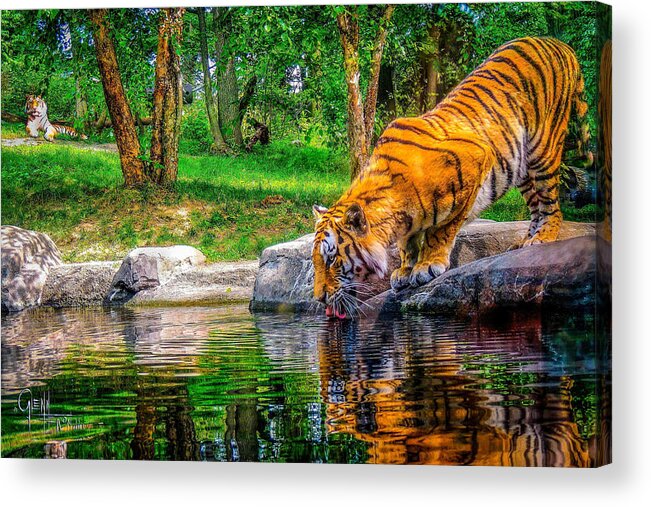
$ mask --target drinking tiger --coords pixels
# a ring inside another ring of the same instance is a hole
[[[399,246],[401,265],[391,275],[391,285],[395,290],[423,285],[442,274],[449,266],[449,258],[457,233],[467,220],[473,218],[515,186],[523,195],[531,214],[530,228],[517,247],[556,240],[562,220],[559,199],[560,164],[572,108],[583,123],[587,108],[583,95],[584,81],[576,55],[568,45],[556,39],[527,37],[508,42],[494,52],[431,111],[419,117],[398,119],[391,122],[378,140],[369,162],[342,197],[329,209],[314,205],[316,231],[312,254],[315,272],[314,297],[326,305],[326,314],[343,319],[355,313],[368,280],[388,274],[387,249],[393,245]],[[588,129],[583,127],[578,151],[583,150],[589,137]]]

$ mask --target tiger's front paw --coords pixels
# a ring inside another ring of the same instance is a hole
[[[432,264],[426,263],[417,263],[414,267],[410,276],[409,283],[411,287],[419,287],[431,281],[444,273],[447,268],[442,264],[436,263]]]
[[[396,291],[399,291],[409,286],[410,284],[410,277],[412,270],[411,268],[406,268],[402,267],[393,271],[391,275],[390,281],[392,289]]]
[[[526,239],[522,244],[522,247],[524,247],[543,243],[544,241],[543,239],[536,235],[531,238]]]
[[[525,237],[519,240],[517,240],[506,250],[508,251],[512,251],[517,250],[523,248],[526,244],[527,241],[531,240],[531,236],[527,235]]]

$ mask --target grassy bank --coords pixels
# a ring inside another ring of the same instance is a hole
[[[181,155],[177,191],[160,193],[153,189],[138,191],[123,188],[117,154],[57,144],[2,148],[2,223],[45,232],[56,242],[68,262],[119,259],[135,246],[185,244],[197,247],[211,260],[254,259],[267,246],[311,232],[313,228],[311,208],[313,203],[332,204],[349,184],[346,156],[323,148],[299,147],[279,141],[250,154],[228,157]],[[528,219],[528,213],[520,195],[514,190],[484,213],[484,217],[499,220]],[[591,210],[583,209],[581,214],[565,209],[566,218],[592,220]]]

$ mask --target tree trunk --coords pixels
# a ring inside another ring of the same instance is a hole
[[[106,9],[89,10],[89,15],[92,22],[96,55],[106,102],[114,129],[124,180],[126,186],[138,186],[143,184],[145,180],[145,166],[143,161],[140,157],[141,149],[133,118],[124,90],[121,79],[114,46],[109,32]]]
[[[80,70],[80,63],[79,44],[71,25],[72,21],[67,19],[68,31],[70,39],[70,46],[72,55],[73,69],[73,73],[75,81],[75,118],[78,122],[83,121],[86,125],[84,126],[88,127],[87,114],[88,116],[88,105],[86,95],[82,86],[82,74]]]
[[[366,164],[368,160],[368,144],[366,140],[366,132],[364,123],[364,112],[360,87],[359,55],[358,51],[359,41],[359,27],[356,15],[356,7],[350,5],[349,9],[355,9],[355,16],[345,12],[337,15],[337,20],[344,58],[344,68],[348,99],[347,103],[349,154],[351,174],[351,179],[355,178]]]
[[[383,105],[387,116],[388,121],[391,121],[397,118],[397,107],[396,103],[393,77],[394,71],[393,66],[383,65],[381,66],[378,90],[378,102]]]
[[[241,128],[241,118],[239,104],[239,96],[235,68],[235,57],[227,46],[228,35],[232,30],[231,12],[226,7],[216,7],[213,12],[214,28],[216,39],[216,75],[218,86],[218,107],[220,127],[226,141],[241,147],[243,143]]]
[[[199,8],[197,11],[199,22],[201,59],[203,74],[204,91],[207,114],[213,139],[213,144],[210,151],[224,153],[228,151],[228,147],[225,142],[219,124],[219,117],[213,93],[209,64],[209,57],[207,43],[207,36],[205,12],[203,8]]]
[[[374,43],[371,61],[371,67],[364,109],[364,121],[367,147],[366,151],[370,154],[371,143],[373,135],[376,113],[378,88],[382,57],[387,35],[387,31],[395,6],[393,5],[387,5],[381,19]]]
[[[428,39],[421,56],[423,70],[423,92],[421,98],[421,113],[424,113],[434,108],[438,101],[438,85],[440,64],[439,47],[441,31],[439,26],[434,22],[428,30]]]
[[[153,97],[152,132],[151,151],[150,155],[151,161],[146,170],[150,181],[160,185],[168,185],[176,182],[178,171],[178,149],[182,112],[182,81],[179,55],[177,51],[181,40],[184,8],[167,8],[161,10],[161,19],[158,32],[158,44],[155,71],[155,85]]]

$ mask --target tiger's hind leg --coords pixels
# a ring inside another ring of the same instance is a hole
[[[45,132],[44,137],[45,140],[51,142],[55,139],[57,132],[53,125],[49,125],[51,126],[48,126]]]
[[[542,215],[539,208],[539,203],[535,185],[533,180],[529,177],[517,186],[525,201],[530,212],[531,220],[528,230],[524,237],[519,241],[516,241],[508,250],[514,250],[522,247],[529,240],[534,236],[539,227],[542,220]]]
[[[424,235],[422,231],[411,236],[403,245],[399,245],[400,250],[401,266],[391,274],[391,287],[397,291],[409,286],[410,276],[412,272],[413,266],[417,263]]]
[[[544,169],[536,172],[533,182],[536,194],[536,199],[538,204],[537,227],[532,236],[525,239],[522,246],[526,246],[534,244],[556,241],[560,232],[562,221],[562,215],[559,198],[560,174],[561,150],[559,149],[549,165]],[[532,222],[534,217],[532,212]]]

